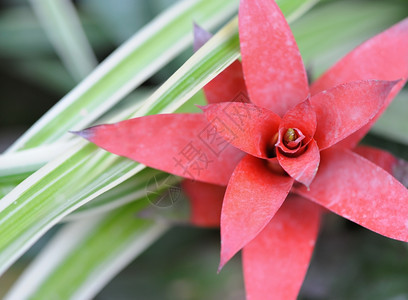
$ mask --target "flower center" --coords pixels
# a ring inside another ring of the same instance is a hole
[[[286,132],[283,134],[283,132],[280,133],[283,135],[282,140],[283,145],[289,149],[292,150],[299,148],[301,145],[301,141],[302,141],[304,137],[303,134],[296,129],[292,128],[286,129]]]
[[[298,138],[298,134],[296,132],[293,128],[288,128],[286,132],[283,139],[284,139],[285,144],[289,144],[289,143],[294,141]]]
[[[277,148],[286,155],[291,156],[296,156],[301,153],[299,151],[303,146],[307,144],[307,140],[305,144],[305,137],[299,129],[295,128],[280,128],[278,132],[272,137],[267,145],[267,152],[268,158],[276,157]]]

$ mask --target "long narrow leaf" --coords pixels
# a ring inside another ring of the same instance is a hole
[[[64,64],[74,78],[79,81],[88,75],[97,65],[97,60],[87,39],[83,31],[78,17],[75,8],[70,0],[30,0],[31,3],[51,41]]]
[[[324,71],[352,49],[367,39],[384,30],[405,17],[407,7],[396,1],[376,1],[372,4],[367,1],[326,1],[328,2],[316,7],[303,17],[295,22],[291,26],[307,68],[311,73],[314,80]]]
[[[21,181],[27,177],[26,174],[30,174],[34,172],[51,160],[55,158],[65,150],[74,144],[72,143],[66,142],[64,143],[55,143],[51,145],[41,146],[26,150],[14,153],[0,155],[0,185],[9,182],[14,182],[21,179]]]
[[[394,140],[394,141],[408,145],[408,124],[407,120],[408,106],[408,91],[403,90],[390,105],[385,113],[381,117],[374,125],[372,129],[372,132],[381,136],[387,139]]]
[[[284,14],[288,22],[290,23],[296,20],[316,4],[320,1],[318,0],[294,0],[290,1],[282,0],[276,0],[277,3]]]
[[[86,218],[99,214],[104,213],[139,199],[149,193],[156,193],[169,186],[173,186],[180,182],[181,179],[176,177],[150,168],[146,168],[131,178],[127,180],[105,193],[97,197],[93,200],[80,207],[72,213],[62,220],[65,221],[69,221]]]
[[[0,254],[0,271],[2,272],[29,247],[46,231],[65,216],[79,207],[114,187],[144,169],[144,166],[106,152],[84,141],[80,141],[77,145],[55,160],[46,165],[23,182],[0,201]],[[164,112],[172,112],[184,103],[210,80],[236,59],[239,57],[239,51],[237,21],[235,20],[222,30],[208,43],[196,53],[160,88],[137,111],[134,115],[152,114]]]
[[[147,205],[147,199],[143,199],[125,206],[104,216],[95,219],[85,220],[66,225],[53,239],[41,253],[14,286],[5,299],[79,299],[90,299],[125,266],[129,263],[165,232],[168,227],[167,223],[159,223],[144,219],[137,218],[136,214]]]
[[[49,145],[39,146],[25,150],[4,154],[0,154],[0,188],[5,184],[16,183],[15,186],[47,163],[63,153],[76,143],[73,141],[67,141],[65,142],[56,142]],[[102,117],[97,120],[102,123],[115,121],[115,119],[118,121],[130,115],[138,105],[140,106],[143,100],[147,99],[148,96],[152,94],[152,89],[139,89],[134,92],[118,105]]]
[[[153,74],[161,67],[186,47],[192,41],[192,24],[194,20],[206,26],[215,26],[224,20],[236,10],[238,4],[236,0],[219,1],[215,0],[182,0],[157,18],[119,48],[101,64],[80,84],[60,101],[21,137],[8,151],[34,147],[39,145],[69,138],[68,130],[78,130],[88,125]]]

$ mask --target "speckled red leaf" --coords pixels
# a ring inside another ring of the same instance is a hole
[[[256,104],[270,109],[281,116],[289,109],[307,98],[309,91],[307,77],[299,51],[289,26],[276,3],[270,0],[241,0],[239,11],[239,29],[241,53],[245,80],[251,101]]]
[[[207,84],[204,88],[205,95],[208,103],[217,103],[231,101],[247,103],[249,102],[249,98],[247,92],[243,75],[242,66],[240,61],[235,61]]]
[[[277,158],[279,163],[282,167],[291,177],[307,186],[309,186],[313,180],[317,172],[320,160],[320,152],[316,142],[312,139],[307,146],[305,152],[300,155],[296,157],[292,157],[286,156],[279,151],[277,151]]]
[[[264,160],[248,155],[243,158],[235,170],[228,185],[223,204],[221,218],[221,252],[220,269],[224,266],[227,261],[239,251],[243,247],[261,232],[264,227],[268,224],[285,199],[293,183],[293,179],[287,176],[277,175],[273,173],[267,168]]]
[[[387,99],[384,106],[373,120],[366,126],[342,142],[345,147],[354,147],[368,131],[373,123],[388,105],[397,93],[402,87],[408,77],[408,18],[367,41],[352,51],[331,68],[311,86],[312,95],[339,84],[352,81],[369,79],[390,80],[404,79],[395,86]]]
[[[297,185],[295,192],[320,204],[330,210],[344,217],[382,235],[399,240],[408,241],[408,190],[390,174],[381,168],[357,154],[339,147],[334,147],[321,152],[321,163],[317,174],[310,187],[310,191],[303,187]]]
[[[306,137],[310,138],[314,136],[316,129],[317,122],[316,121],[316,114],[311,105],[309,99],[307,99],[297,105],[292,109],[287,112],[282,119],[280,126],[280,128],[296,128],[302,131],[302,132]]]
[[[249,102],[248,96],[243,76],[242,66],[240,61],[236,60],[206,85],[204,88],[205,95],[208,103],[217,103],[231,101]],[[194,24],[194,51],[196,51],[210,39],[212,35],[208,32],[196,24]]]
[[[389,173],[393,175],[393,170],[398,161],[396,157],[395,157],[390,153],[386,151],[372,147],[368,146],[358,146],[352,151],[367,159],[374,163],[385,170]]]
[[[190,180],[184,180],[182,183],[182,188],[189,198],[191,211],[190,220],[193,225],[205,227],[218,227],[220,223],[222,204],[226,188],[221,186]]]
[[[239,150],[229,145],[223,138],[216,134],[215,130],[208,122],[203,114],[162,114],[142,117],[124,121],[115,124],[99,125],[76,133],[102,148],[112,153],[132,159],[153,168],[159,169],[173,174],[192,179],[215,184],[226,185],[235,167],[243,155]]]
[[[223,103],[208,105],[202,108],[209,122],[216,128],[218,133],[222,136],[230,143],[240,149],[252,155],[263,158],[267,158],[267,146],[277,131],[281,118],[269,110],[249,103],[241,103],[231,102],[229,103]]]
[[[317,117],[317,128],[315,138],[321,150],[329,147],[345,138],[368,123],[378,112],[382,108],[389,93],[396,83],[395,81],[364,80],[366,81],[355,81],[339,85],[335,87],[312,96],[311,101],[312,105]]]
[[[313,251],[318,232],[320,216],[320,207],[300,197],[293,196],[289,196],[285,202],[265,229],[243,249],[243,263],[244,275],[247,299],[266,299],[285,300],[296,299],[309,265],[309,262]]]

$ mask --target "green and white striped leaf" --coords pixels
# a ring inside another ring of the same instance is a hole
[[[79,220],[110,211],[114,209],[141,198],[154,191],[155,193],[168,187],[178,184],[182,179],[157,170],[147,168],[105,193],[97,197],[93,200],[80,207],[62,220],[65,221],[72,221]]]
[[[52,160],[62,153],[68,148],[74,144],[72,143],[66,142],[64,143],[56,143],[49,145],[41,146],[26,150],[23,150],[18,152],[0,155],[0,186],[4,183],[14,182],[19,180],[21,181],[51,160]]]
[[[219,1],[215,0],[184,0],[177,3],[160,15],[138,33],[120,47],[102,63],[83,81],[60,101],[20,138],[8,151],[14,151],[25,148],[30,148],[44,144],[52,143],[57,140],[66,140],[71,137],[66,131],[73,130],[78,130],[88,125],[120,100],[132,90],[146,80],[166,63],[173,58],[190,44],[192,40],[192,25],[193,20],[207,27],[213,27],[218,25],[237,10],[238,1],[234,0]]]
[[[290,1],[284,0],[276,0],[277,3],[284,14],[288,22],[289,23],[293,22],[309,10],[316,4],[320,1],[318,0],[294,0]]]
[[[91,299],[123,268],[148,247],[165,232],[169,225],[163,222],[137,218],[137,213],[147,205],[147,200],[143,198],[117,210],[95,218],[85,219],[66,225],[56,235],[23,274],[5,298],[10,300],[37,299]]]
[[[8,190],[10,186],[16,186],[30,175],[74,145],[76,141],[57,142],[49,145],[40,146],[25,150],[21,150],[17,152],[10,152],[6,154],[0,154],[0,199],[7,193],[1,193],[1,189],[6,185]],[[139,105],[152,94],[152,89],[139,88],[120,103],[117,105],[106,114],[98,119],[100,123],[104,123],[128,117],[135,109]],[[198,96],[194,98],[198,101]]]
[[[80,141],[65,153],[42,168],[24,181],[0,201],[0,257],[0,271],[2,272],[16,259],[23,253],[46,231],[65,216],[79,207],[116,186],[145,168],[144,166],[106,152],[84,141]],[[237,23],[236,18],[212,38],[213,39],[190,58],[181,68],[138,109],[133,116],[137,116],[167,112],[173,112],[227,66],[239,57],[239,49]]]
[[[92,49],[84,33],[74,6],[70,0],[29,0],[39,19],[66,68],[77,81],[81,80],[89,74],[97,65],[97,61]]]
[[[296,20],[291,27],[298,45],[307,69],[311,75],[311,79],[315,79],[339,59],[355,47],[369,38],[391,26],[406,17],[406,10],[408,7],[405,3],[394,1],[375,1],[375,4],[370,1],[354,1],[346,0],[344,1],[328,1],[317,6],[306,15],[300,19]]]

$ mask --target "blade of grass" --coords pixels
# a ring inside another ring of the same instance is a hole
[[[84,204],[114,187],[144,169],[144,166],[109,153],[81,140],[77,145],[53,161],[49,163],[24,181],[0,201],[0,254],[0,271],[2,272],[29,247],[46,231],[65,216]],[[172,112],[184,103],[210,80],[236,59],[239,55],[237,21],[235,20],[215,35],[213,39],[197,52],[160,88],[138,109],[135,115],[152,114],[164,112]]]
[[[339,59],[362,42],[394,24],[406,16],[406,10],[408,7],[406,3],[394,1],[390,2],[378,1],[346,1],[329,1],[317,6],[306,15],[300,19],[296,20],[291,26],[296,40],[308,71],[310,71],[312,79],[316,79],[319,75],[332,65]]]
[[[115,275],[163,234],[169,226],[165,223],[159,223],[149,220],[136,218],[136,214],[148,204],[147,199],[142,199],[127,205],[104,216],[94,219],[85,219],[65,226],[53,239],[29,267],[4,299],[48,299],[52,298],[65,299],[92,299],[104,285],[112,279]]]
[[[288,22],[290,23],[296,20],[297,19],[319,2],[319,0],[294,0],[290,1],[282,0],[276,0],[277,3],[284,14]]]
[[[374,133],[383,137],[387,139],[393,140],[399,143],[403,143],[408,145],[408,124],[407,120],[408,106],[408,91],[403,89],[400,93],[387,109],[380,119],[376,122],[371,130]]]
[[[30,149],[4,154],[0,154],[0,187],[5,183],[20,182],[36,171],[48,162],[54,159],[75,144],[74,140],[64,142],[56,142],[52,144],[43,146],[38,146]],[[136,107],[142,103],[152,93],[152,89],[139,89],[130,95],[113,109],[99,119],[99,122],[104,123],[114,120],[115,116],[118,121],[119,120],[128,116],[134,111]]]
[[[111,210],[127,204],[141,198],[142,197],[151,192],[161,190],[165,187],[173,186],[180,182],[181,179],[171,175],[150,168],[146,168],[131,178],[127,180],[105,193],[97,197],[93,200],[80,207],[72,213],[68,215],[61,221],[67,221],[78,220],[110,211]]]
[[[39,19],[66,68],[69,70],[73,78],[79,81],[88,75],[97,65],[97,61],[92,49],[84,33],[79,19],[72,1],[66,0],[29,0],[32,6]]]
[[[58,140],[67,140],[70,136],[66,131],[73,130],[78,130],[88,125],[111,107],[136,87],[146,80],[166,63],[173,58],[190,44],[192,40],[192,24],[194,20],[206,26],[211,27],[219,24],[234,12],[237,8],[238,3],[234,0],[219,1],[215,0],[185,0],[179,2],[159,16],[119,48],[102,63],[80,84],[62,99],[9,148],[8,152],[33,147]]]
[[[49,145],[36,147],[34,148],[14,153],[0,155],[0,184],[5,183],[14,182],[19,180],[23,180],[30,174],[36,171],[41,167],[58,156],[60,154],[73,145],[73,143],[66,142],[64,143],[56,143]]]

